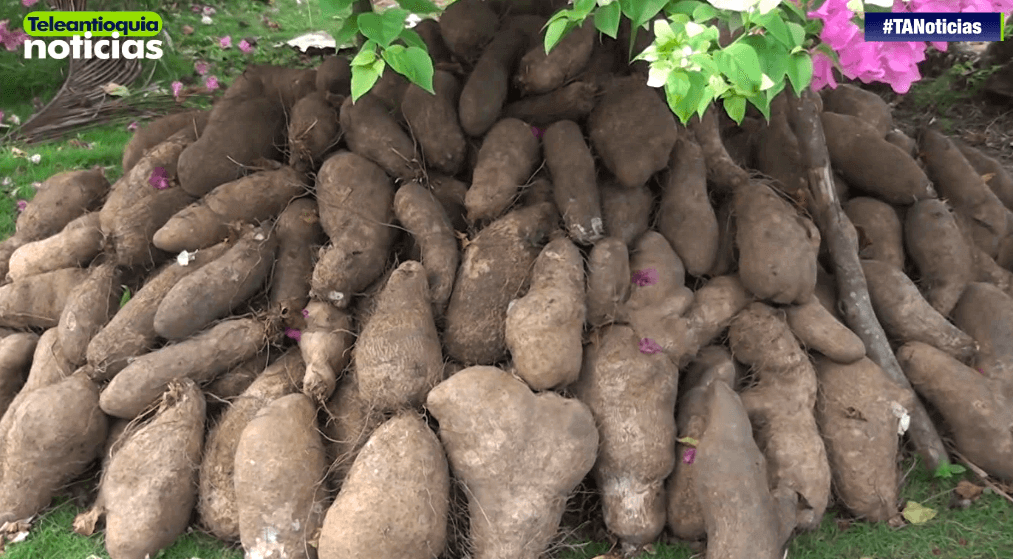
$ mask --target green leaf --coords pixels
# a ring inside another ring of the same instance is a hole
[[[621,0],[622,11],[633,23],[634,27],[641,27],[661,11],[669,1],[667,0]]]
[[[621,8],[618,2],[614,2],[599,8],[594,15],[594,22],[596,29],[614,39],[617,35],[620,22]]]
[[[755,84],[760,84],[762,72],[758,55],[753,47],[743,42],[738,42],[730,45],[721,51],[731,57],[740,72],[743,72],[750,81]]]
[[[411,29],[406,28],[401,31],[400,38],[408,46],[412,46],[420,48],[428,52],[428,48],[426,44],[418,33]]]
[[[734,95],[724,98],[724,107],[730,118],[738,124],[740,125],[745,115],[746,101],[744,97]]]
[[[334,36],[337,47],[352,45],[355,37],[359,31],[357,21],[359,14],[354,14],[344,20],[340,28]]]
[[[775,10],[767,14],[757,18],[756,22],[778,41],[784,45],[789,49],[796,46],[792,34],[784,20],[781,12]]]
[[[793,55],[789,58],[786,73],[797,95],[811,84],[813,72],[813,64],[810,55],[804,51]]]
[[[398,5],[402,8],[412,13],[419,14],[424,14],[437,13],[441,12],[441,8],[428,0],[397,0]]]
[[[768,122],[770,119],[770,104],[772,98],[767,95],[765,90],[755,95],[748,97],[747,99],[752,105],[758,109]],[[781,87],[783,88],[783,82]]]
[[[689,446],[696,446],[699,444],[699,440],[692,437],[683,437],[677,439],[677,442]]]
[[[653,29],[655,36],[655,44],[662,45],[666,45],[670,43],[674,43],[678,41],[676,34],[668,20],[659,19],[654,21]]]
[[[353,0],[335,0],[328,2],[319,2],[320,19],[327,20],[341,18],[347,16],[350,11]]]
[[[578,20],[584,20],[596,6],[597,0],[576,0],[573,5],[572,14],[569,19]]]
[[[123,285],[124,290],[122,295],[120,301],[119,307],[122,308],[128,303],[131,298],[131,292],[127,286]]]
[[[350,63],[351,67],[362,66],[371,66],[377,59],[377,57],[375,49],[376,45],[374,41],[367,41],[360,49],[358,53],[353,58]]]
[[[367,65],[352,66],[351,91],[353,103],[367,93],[379,79],[386,65],[383,59],[376,59],[373,64]]]
[[[787,47],[769,35],[752,35],[743,38],[742,42],[749,44],[756,52],[760,63],[761,72],[775,83],[783,81],[786,72],[789,55]],[[763,89],[763,83],[760,88]]]
[[[371,13],[364,13],[359,15],[358,20],[359,29],[365,37],[374,41],[382,47],[387,47],[400,36],[405,24],[405,19],[408,13],[404,9],[394,8],[387,10],[381,14]]]
[[[412,82],[431,94],[435,94],[433,87],[433,81],[434,67],[431,59],[426,51],[417,47],[404,48],[399,45],[393,45],[383,51],[383,57],[392,69],[406,77]]]
[[[694,21],[701,22],[709,21],[718,16],[718,12],[711,4],[702,4],[693,11],[692,16]]]
[[[544,42],[545,52],[549,53],[554,46],[560,41],[568,30],[571,24],[568,20],[560,18],[550,22],[546,30]]]
[[[688,57],[690,62],[699,66],[709,74],[721,74],[721,72],[713,57],[709,54],[705,53],[694,53]]]
[[[710,5],[697,0],[682,0],[675,2],[671,2],[664,8],[667,15],[681,14],[692,15],[696,9],[701,6]]]
[[[682,97],[689,91],[691,84],[687,73],[681,70],[674,70],[669,73],[667,79],[665,86],[666,88],[666,95],[672,95],[678,97]]]
[[[937,515],[937,511],[913,501],[907,501],[902,514],[905,519],[912,524],[922,524],[929,521]]]
[[[791,47],[803,45],[805,39],[806,31],[800,24],[793,22],[787,22],[786,25],[791,36],[791,44],[787,45]],[[790,2],[786,2],[786,4],[790,4]]]
[[[706,79],[700,72],[693,72],[686,74],[690,84],[688,91],[683,96],[675,96],[666,82],[666,98],[671,109],[680,119],[680,121],[684,124],[697,112],[700,105],[709,103],[713,98],[713,91],[711,90],[708,95]]]

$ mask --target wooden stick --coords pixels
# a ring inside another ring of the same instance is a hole
[[[1013,498],[1005,491],[992,482],[988,474],[969,460],[958,451],[954,451],[954,455],[962,462],[980,479],[997,494],[1001,496],[1013,504]]]
[[[788,93],[789,110],[787,114],[790,126],[797,137],[802,164],[806,166],[814,216],[821,232],[827,242],[834,265],[839,297],[846,323],[865,343],[868,357],[883,369],[891,380],[908,392],[909,396],[905,405],[911,418],[908,435],[929,469],[934,471],[941,461],[947,458],[947,452],[936,429],[901,368],[872,307],[865,277],[858,254],[858,239],[854,226],[843,211],[833,185],[829,156],[821,120],[815,100],[816,93],[806,88],[800,99]]]

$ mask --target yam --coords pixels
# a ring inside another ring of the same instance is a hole
[[[904,237],[903,225],[895,209],[886,203],[872,197],[856,197],[849,200],[843,207],[844,212],[859,232],[859,238],[868,241],[860,246],[859,253],[860,258],[883,261],[903,270],[905,266]]]
[[[184,211],[195,199],[180,188],[174,187],[154,194],[145,200],[135,209],[119,219],[111,236],[112,245],[116,255],[118,264],[125,267],[149,267],[156,263],[158,251],[154,242],[157,233],[177,212]]]
[[[351,351],[356,335],[352,321],[352,316],[348,311],[335,307],[327,302],[314,300],[309,302],[305,309],[307,328],[300,334],[299,347],[306,366],[303,381],[303,391],[319,402],[326,402],[334,391],[338,378],[351,361]]]
[[[900,449],[897,412],[903,410],[901,391],[874,362],[866,357],[850,364],[841,364],[825,359],[817,359],[816,367],[820,387],[816,409],[819,428],[825,442],[836,494],[847,509],[857,517],[874,522],[886,522],[898,514],[900,478],[897,466],[897,456]]]
[[[99,408],[99,388],[83,374],[76,374],[56,383],[33,390],[15,407],[10,408],[6,414],[11,416],[0,436],[0,524],[32,517],[47,507],[55,494],[67,483],[86,471],[91,462],[100,456],[107,433],[108,425],[106,417]]]
[[[135,430],[129,429],[122,435],[118,450],[113,454],[103,474],[96,505],[90,515],[104,514],[106,520],[105,545],[111,559],[141,559],[154,556],[185,533],[197,499],[196,472],[194,465],[200,461],[204,437],[205,402],[198,387],[191,380],[170,385],[163,396],[156,416]],[[86,519],[79,517],[75,525]]]
[[[707,170],[700,146],[690,138],[682,135],[677,141],[671,155],[669,171],[659,207],[657,229],[669,242],[682,261],[690,275],[701,277],[714,268],[718,255],[720,232],[718,220],[709,198],[706,186]]]
[[[293,200],[305,194],[309,188],[302,173],[289,166],[283,166],[278,169],[260,171],[220,185],[194,203],[183,207],[163,224],[153,235],[153,244],[160,249],[174,254],[185,250],[192,251],[211,246],[224,240],[230,235],[230,225],[239,222],[255,224],[276,217]]]
[[[823,96],[823,110],[829,112],[852,116],[866,122],[879,133],[880,137],[885,137],[893,128],[892,109],[879,95],[852,84],[841,84],[834,88],[825,90]]]
[[[652,542],[659,536],[666,523],[666,506],[664,482],[674,468],[676,434],[675,411],[678,383],[678,367],[662,353],[645,352],[639,349],[641,337],[628,325],[610,325],[599,331],[585,350],[580,377],[573,387],[574,395],[591,410],[600,433],[601,443],[597,460],[592,471],[601,496],[606,527],[624,543],[638,546]]]
[[[345,137],[345,142],[351,151],[379,165],[387,174],[401,181],[409,181],[415,179],[420,167],[413,141],[374,94],[367,94],[353,102],[351,97],[346,98],[340,109],[340,125]]]
[[[330,239],[330,245],[323,250],[314,269],[311,284],[313,296],[342,308],[347,307],[353,295],[362,290],[382,274],[396,231],[392,228],[394,186],[381,168],[363,157],[347,151],[340,151],[327,159],[319,171],[316,182],[316,193],[321,224]]]
[[[850,185],[891,204],[908,206],[918,200],[935,198],[936,194],[929,179],[912,157],[901,148],[885,140],[882,134],[871,125],[856,117],[828,112],[823,112],[821,116],[831,163],[844,177]]]
[[[94,337],[110,320],[118,310],[123,288],[121,271],[111,263],[105,263],[91,268],[88,278],[73,289],[61,314],[57,328],[61,348],[66,359],[75,366],[83,364],[86,360],[86,351],[89,344]]]
[[[158,183],[159,178],[163,177],[170,190],[178,190],[175,185],[179,184],[178,169],[178,161],[182,152],[197,140],[192,130],[184,128],[147,152],[129,172],[124,172],[123,176],[113,184],[108,197],[100,210],[100,222],[103,233],[110,237],[118,229],[120,220],[127,218],[143,204],[146,199],[160,192],[153,183]]]
[[[960,332],[972,337],[978,350],[971,365],[1001,388],[1007,398],[1013,397],[1013,348],[1010,343],[1010,333],[1013,326],[1013,298],[994,286],[983,283],[972,283],[967,286],[952,313],[954,325]]]
[[[420,20],[413,29],[420,37],[426,46],[426,49],[434,63],[451,62],[452,54],[443,39],[441,27],[438,20],[429,18]]]
[[[544,203],[516,210],[495,221],[485,228],[465,247],[452,294],[445,314],[444,347],[447,355],[465,364],[492,364],[506,356],[505,319],[510,301],[526,291],[531,267],[555,225],[555,216],[551,204]]]
[[[922,131],[919,141],[920,154],[928,173],[941,197],[945,198],[957,214],[964,216],[975,245],[994,259],[998,252],[999,239],[1007,235],[1007,209],[974,168],[946,136],[934,130],[927,129]]]
[[[261,409],[243,430],[236,448],[234,480],[241,541],[247,555],[253,557],[282,557],[290,559],[308,559],[316,557],[312,543],[322,524],[325,508],[325,491],[321,482],[326,468],[324,448],[317,426],[315,405],[304,394],[290,394],[278,398]]]
[[[207,123],[209,115],[209,110],[194,109],[187,111],[174,113],[157,118],[134,132],[124,149],[122,159],[122,171],[125,176],[148,150],[161,143],[182,129],[186,128],[194,130],[194,139],[200,135]]]
[[[337,113],[322,89],[305,96],[294,104],[289,118],[288,133],[289,165],[301,171],[306,171],[316,166],[327,152],[338,143],[340,133]]]
[[[702,349],[682,378],[682,382],[688,389],[678,397],[676,422],[680,440],[692,439],[699,442],[707,425],[707,392],[711,383],[722,382],[734,387],[736,378],[736,368],[729,351],[722,346],[709,346]],[[676,537],[683,540],[700,540],[706,536],[706,526],[700,502],[696,494],[697,467],[694,467],[696,452],[695,445],[679,443],[676,447],[676,459],[673,471],[666,483],[667,497],[667,520],[669,528]]]
[[[317,77],[315,69],[292,68],[267,64],[255,65],[246,65],[243,75],[248,79],[255,81],[259,84],[262,95],[272,102],[278,104],[287,111],[293,107],[300,99],[316,90]],[[231,87],[226,92],[225,98],[229,100]]]
[[[923,298],[915,283],[900,270],[884,262],[863,260],[862,265],[872,305],[881,324],[890,337],[903,343],[916,341],[932,345],[959,360],[966,361],[973,357],[977,350],[974,338],[955,326]]]
[[[738,395],[723,382],[714,382],[709,385],[704,401],[707,412],[705,431],[697,448],[695,492],[704,516],[708,543],[707,558],[728,558],[751,557],[759,559],[777,559],[783,556],[782,550],[793,523],[780,517],[781,504],[771,493],[767,485],[768,473],[765,459],[753,438],[750,420]]]
[[[917,145],[917,141],[898,129],[894,129],[886,134],[885,139],[889,142],[899,147],[907,154],[912,157],[917,157],[918,146]]]
[[[442,555],[447,543],[450,478],[447,460],[439,440],[418,415],[408,412],[396,416],[377,428],[357,456],[334,502],[328,510],[321,531],[319,549],[322,558],[366,559],[379,556],[409,559],[429,559]]]
[[[790,127],[787,116],[788,106],[786,95],[792,95],[787,90],[775,96],[771,103],[769,122],[756,134],[754,154],[755,169],[772,178],[773,186],[792,197],[805,196],[808,192],[808,179],[805,167],[802,162],[798,139]]]
[[[440,28],[443,40],[449,49],[458,57],[466,61],[474,60],[476,55],[493,37],[499,25],[499,18],[486,0],[458,0],[447,7],[440,16]]]
[[[805,347],[819,352],[835,362],[843,364],[850,364],[863,358],[866,354],[865,346],[861,338],[840,321],[820,303],[819,299],[814,295],[809,301],[785,309],[788,326]]]
[[[910,342],[897,350],[897,359],[917,393],[937,409],[952,432],[952,438],[958,451],[990,475],[1005,481],[1013,479],[1013,409],[997,383],[932,346],[918,342]]]
[[[527,182],[539,161],[540,148],[538,139],[527,124],[515,119],[505,119],[496,123],[484,138],[474,170],[472,183],[465,197],[468,221],[474,223],[493,220],[501,216],[509,207],[516,197],[521,186]]]
[[[970,146],[955,138],[951,138],[951,142],[959,149],[962,154],[1006,208],[1013,208],[1013,176],[1000,161],[985,154],[981,151]]]
[[[649,231],[640,237],[630,253],[631,286],[629,298],[623,309],[623,318],[630,323],[642,338],[650,338],[666,349],[670,349],[669,334],[672,330],[667,322],[682,316],[693,301],[693,293],[685,285],[685,270],[681,261],[665,238],[657,231]]]
[[[457,238],[446,212],[434,193],[428,190],[417,182],[411,182],[399,188],[394,199],[394,211],[398,220],[408,231],[419,245],[421,253],[421,262],[425,268],[429,289],[429,297],[432,302],[434,317],[441,317],[451,296],[455,277],[460,260]]]
[[[441,175],[437,173],[433,173],[428,176],[428,188],[440,203],[444,210],[452,226],[455,231],[465,231],[468,227],[466,216],[465,200],[468,189],[468,185],[452,177]]]
[[[975,280],[976,273],[971,252],[955,218],[946,203],[937,199],[919,201],[907,211],[904,224],[905,244],[908,254],[920,273],[922,284],[926,292],[926,298],[941,315],[948,316],[967,284]]]
[[[360,396],[370,407],[382,411],[391,411],[421,405],[430,389],[442,380],[443,358],[439,336],[433,317],[425,269],[417,261],[406,261],[394,271],[376,297],[374,310],[364,325],[353,350],[353,363],[356,373]]]
[[[385,420],[384,414],[371,408],[360,396],[354,371],[339,378],[337,387],[330,399],[324,404],[325,422],[322,427],[328,447],[328,460],[330,464],[327,477],[333,490],[337,492],[342,485],[359,452],[373,433]]]
[[[112,416],[126,418],[137,417],[158,399],[172,381],[184,378],[189,378],[200,384],[205,384],[232,367],[254,356],[268,341],[266,328],[264,324],[253,318],[237,318],[224,321],[188,339],[162,348],[134,359],[112,379],[102,392],[100,402],[103,411]]]
[[[10,254],[7,278],[13,282],[34,275],[66,268],[84,266],[101,252],[103,241],[98,212],[90,212],[71,221],[61,232],[44,239],[23,244]]]
[[[294,348],[289,350],[264,370],[248,388],[226,408],[217,423],[210,428],[204,453],[199,470],[199,501],[197,506],[202,526],[217,537],[227,541],[240,541],[239,515],[234,483],[235,475],[235,457],[241,434],[261,409],[282,396],[296,392],[304,365],[300,351]]]
[[[259,159],[275,159],[279,155],[278,146],[284,145],[285,127],[285,111],[281,103],[268,97],[241,95],[233,98],[226,98],[216,104],[212,110],[203,134],[179,154],[177,172],[181,188],[193,197],[199,198],[221,184],[238,179],[243,174],[244,168]]]
[[[67,171],[55,174],[43,182],[32,199],[20,213],[16,220],[16,236],[28,242],[43,239],[58,233],[70,222],[98,206],[109,191],[110,185],[101,167],[88,170]]]
[[[668,166],[669,158],[678,136],[678,130],[671,110],[652,88],[648,87],[640,77],[631,76],[626,78],[616,78],[606,89],[589,117],[588,126],[591,141],[595,151],[605,165],[618,179],[623,186],[631,188],[646,184],[652,175]]]
[[[615,237],[607,237],[598,241],[590,251],[587,267],[586,306],[586,321],[591,327],[601,327],[616,320],[620,315],[621,308],[628,298],[631,287],[629,257],[626,243]]]
[[[544,44],[534,45],[521,59],[515,81],[522,95],[543,94],[560,88],[570,79],[576,76],[587,64],[591,57],[597,35],[597,31],[593,21],[586,20],[582,25],[570,31],[547,53]]]
[[[572,121],[559,121],[550,126],[544,133],[545,159],[552,178],[554,201],[563,218],[566,229],[571,239],[582,245],[592,244],[604,236],[605,226],[602,220],[602,204],[596,178],[594,158],[585,141],[579,125]]]
[[[473,70],[465,82],[460,95],[458,111],[462,128],[470,137],[483,137],[500,118],[510,87],[509,80],[516,62],[521,55],[527,42],[523,33],[516,28],[508,27],[496,33],[477,61]]]
[[[817,267],[816,258],[821,234],[809,219],[801,215],[769,186],[760,182],[753,182],[747,187],[737,189],[733,195],[736,229],[735,240],[739,253],[739,274],[745,287],[759,298],[782,304],[807,302],[814,293]]]
[[[0,417],[2,417],[25,384],[32,364],[32,359],[39,341],[39,335],[28,332],[23,333],[19,332],[0,339]]]
[[[480,366],[463,369],[429,392],[426,408],[440,422],[439,434],[451,468],[466,490],[470,523],[470,548],[475,559],[506,557],[521,559],[538,559],[546,549],[558,529],[567,498],[594,465],[599,439],[593,416],[585,405],[576,400],[564,398],[552,392],[533,393],[522,381],[497,368]]]
[[[16,328],[51,328],[57,325],[64,308],[74,287],[85,281],[89,274],[88,270],[74,267],[61,269],[32,276],[0,286],[0,326]]]
[[[338,56],[325,56],[320,64],[316,67],[316,91],[324,94],[329,93],[337,95],[346,96],[350,95],[351,75],[351,69],[350,62],[346,57]]]
[[[136,293],[119,309],[108,323],[93,336],[86,350],[86,358],[91,370],[90,375],[97,381],[109,380],[133,358],[147,352],[155,346],[158,336],[154,326],[154,318],[160,303],[179,280],[224,254],[230,246],[227,242],[199,251],[180,261],[172,262],[155,271]]]
[[[759,384],[741,394],[742,403],[757,431],[757,441],[768,461],[771,491],[775,498],[782,501],[797,502],[795,525],[804,530],[815,530],[819,525],[830,498],[831,474],[824,443],[817,427],[815,416],[817,377],[813,366],[805,352],[800,346],[780,312],[758,301],[749,305],[733,319],[729,331],[730,348],[736,359],[752,367],[759,379]]]
[[[180,279],[162,299],[154,316],[154,328],[158,335],[170,340],[182,340],[201,330],[218,319],[223,318],[261,289],[274,262],[277,245],[277,237],[265,227],[246,226],[237,241],[221,257]]]
[[[409,86],[402,101],[401,110],[414,138],[418,143],[427,166],[449,175],[455,175],[465,162],[467,149],[466,139],[458,119],[457,110],[460,87],[455,77],[449,72],[437,70],[432,79],[432,84],[435,94],[431,94],[415,84]]]
[[[252,383],[278,356],[276,351],[272,352],[267,348],[250,358],[229,369],[203,388],[209,407],[218,404],[228,405],[245,391]]]
[[[539,95],[528,96],[510,103],[503,108],[503,118],[515,118],[532,124],[537,127],[546,127],[560,120],[582,121],[590,114],[594,107],[598,88],[595,84],[584,81],[576,81],[558,89]]]
[[[576,381],[580,373],[583,348],[582,337],[586,314],[583,259],[577,247],[565,236],[551,241],[544,247],[534,263],[528,292],[522,297],[511,302],[506,310],[505,339],[518,375],[533,389],[540,391],[568,385]]]
[[[287,327],[296,327],[303,323],[301,312],[308,303],[316,251],[325,241],[315,200],[308,198],[300,198],[291,202],[280,214],[276,223],[276,235],[278,239],[278,257],[273,270],[270,282],[270,303]]]

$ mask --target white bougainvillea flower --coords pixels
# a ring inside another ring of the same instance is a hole
[[[708,0],[709,3],[718,9],[731,11],[742,12],[750,11],[751,8],[757,4],[758,0]]]
[[[39,154],[35,154],[31,156],[30,156],[29,160],[34,164],[39,164],[41,161],[42,156]]]

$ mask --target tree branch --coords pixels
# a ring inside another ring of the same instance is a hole
[[[911,441],[929,469],[934,471],[942,459],[947,459],[947,453],[936,429],[901,368],[872,307],[866,281],[858,254],[858,239],[854,226],[843,211],[834,188],[825,136],[815,100],[816,93],[807,88],[803,92],[801,99],[789,94],[789,123],[797,138],[802,162],[806,167],[813,208],[818,226],[827,242],[834,265],[839,297],[846,323],[864,341],[868,357],[883,369],[890,379],[909,393],[908,402],[904,403],[911,418],[909,433]]]

